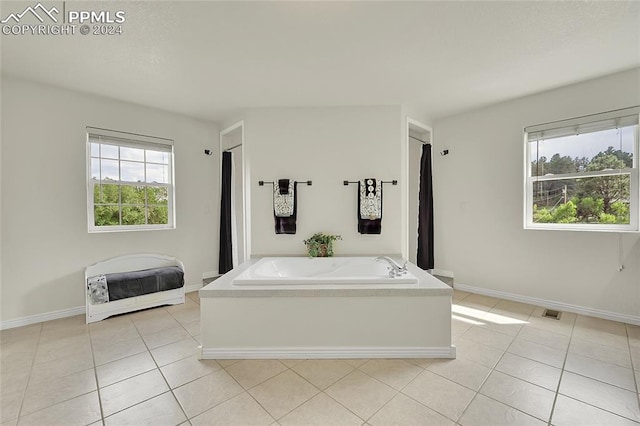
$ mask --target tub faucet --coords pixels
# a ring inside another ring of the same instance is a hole
[[[399,276],[403,275],[407,273],[406,260],[402,266],[401,266],[388,256],[380,256],[375,259],[377,261],[386,261],[389,265],[389,277],[393,278]]]

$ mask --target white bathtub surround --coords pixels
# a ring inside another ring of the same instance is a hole
[[[272,284],[236,285],[234,281],[274,266],[272,259],[251,259],[201,290],[202,359],[326,358],[455,358],[455,348],[451,343],[451,307],[452,289],[412,264],[408,264],[408,271],[418,282],[404,283],[351,284],[340,280],[318,284],[314,279],[307,280],[314,284]],[[294,265],[304,258],[278,258]],[[332,258],[339,265],[345,259],[358,261],[364,258]],[[379,264],[385,272],[384,264],[375,262],[371,256],[372,264]],[[312,259],[320,265],[326,259]],[[302,280],[310,277],[297,277]]]

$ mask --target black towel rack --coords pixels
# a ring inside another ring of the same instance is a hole
[[[269,184],[273,185],[275,183],[272,181],[265,181],[261,180],[257,182],[259,186],[264,186],[265,184]],[[310,180],[306,180],[308,181],[294,181],[294,183],[304,183],[308,186],[312,186],[312,181]]]
[[[344,180],[343,183],[344,186],[348,186],[350,184],[357,184],[360,182],[358,181],[352,181]],[[395,186],[396,184],[397,186],[398,182],[397,180],[393,180],[391,181],[380,181],[380,183],[384,184],[388,184],[390,183]]]

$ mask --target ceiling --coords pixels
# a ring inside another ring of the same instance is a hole
[[[191,2],[187,1],[123,2],[65,2],[66,9],[125,11],[122,35],[105,36],[89,35],[57,36],[1,35],[2,73],[180,113],[208,120],[222,121],[243,108],[283,106],[405,105],[417,108],[426,118],[434,119],[481,106],[640,66],[640,1],[487,2],[479,1],[413,2]],[[1,18],[35,3],[2,2],[0,9]],[[45,6],[63,4],[44,1]]]

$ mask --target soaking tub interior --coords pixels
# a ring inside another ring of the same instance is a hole
[[[200,290],[202,339],[201,358],[206,359],[364,358],[455,358],[455,348],[451,341],[451,305],[453,289],[411,263],[407,264],[407,274],[394,278],[388,278],[387,264],[368,257],[306,258],[302,257],[254,258],[242,264]],[[403,264],[402,260],[396,257],[397,262]]]
[[[411,283],[415,284],[419,281],[409,270],[401,276],[389,278],[389,264],[382,261],[378,261],[373,257],[331,257],[319,258],[297,257],[266,257],[260,259],[252,266],[233,279],[233,285],[321,285],[362,284],[366,285],[387,284],[391,285]]]

